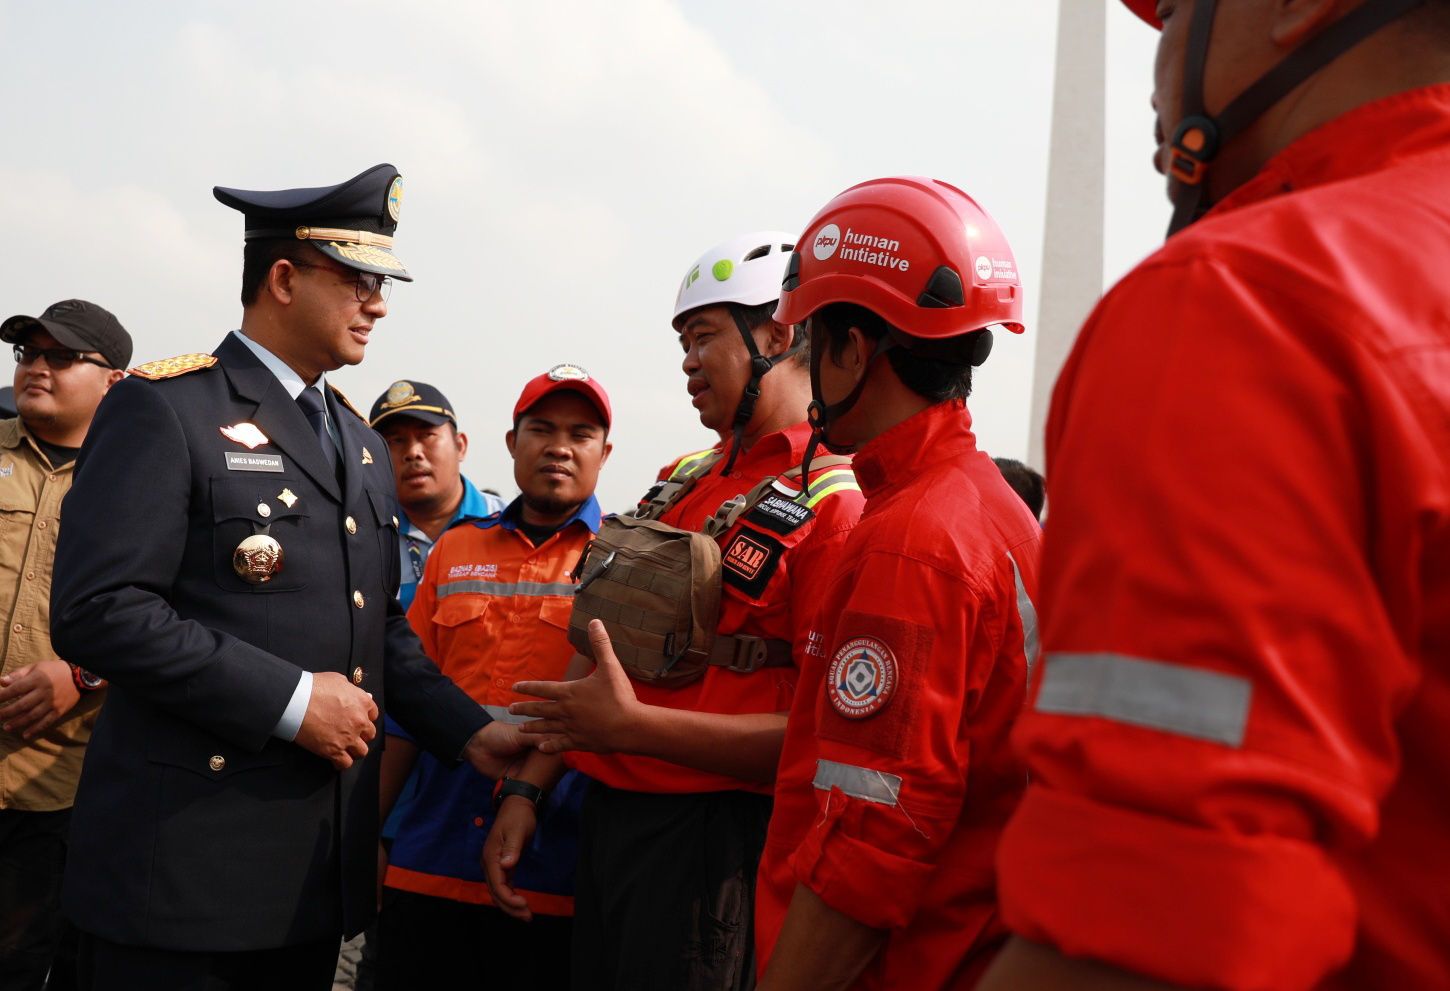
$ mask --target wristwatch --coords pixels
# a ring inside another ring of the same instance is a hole
[[[511,796],[517,796],[525,798],[537,809],[543,802],[547,796],[547,792],[537,786],[522,780],[505,777],[499,781],[494,793],[494,808],[496,812],[505,798]]]
[[[84,693],[92,692],[105,687],[106,683],[105,679],[75,664],[70,664],[73,683],[79,692]]]

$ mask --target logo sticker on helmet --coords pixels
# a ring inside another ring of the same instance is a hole
[[[864,719],[882,710],[890,700],[897,686],[898,671],[893,652],[884,642],[874,637],[859,637],[848,641],[838,649],[828,672],[827,689],[831,704],[839,714],[848,719]]]
[[[986,255],[976,257],[974,265],[975,273],[979,280],[985,281],[991,278],[993,270],[992,262]]]
[[[823,261],[829,259],[836,253],[840,243],[840,231],[838,226],[834,224],[827,224],[818,231],[812,243],[812,248],[815,259]]]
[[[712,274],[715,279],[720,282],[724,282],[731,278],[733,271],[733,262],[729,259],[721,259],[712,266]]]

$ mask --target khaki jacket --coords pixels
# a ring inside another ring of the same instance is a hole
[[[0,632],[0,673],[8,674],[32,663],[57,658],[51,644],[49,617],[51,580],[59,527],[61,504],[73,478],[73,463],[54,470],[18,418],[0,420],[0,614],[5,620]],[[105,691],[85,694],[74,710],[43,734],[29,741],[0,729],[0,809],[28,811],[57,811],[72,806],[85,751]]]

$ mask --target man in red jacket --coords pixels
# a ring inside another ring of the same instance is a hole
[[[1030,595],[1036,588],[1039,529],[1033,516],[976,444],[966,406],[973,370],[990,351],[991,324],[1021,333],[1022,292],[1010,247],[992,219],[966,193],[935,180],[901,177],[861,183],[836,197],[810,223],[789,265],[776,320],[790,324],[808,321],[812,345],[812,440],[804,455],[808,464],[819,443],[850,451],[867,504],[835,570],[814,576],[825,588],[817,642],[810,643],[787,725],[757,896],[757,937],[765,991],[964,987],[980,974],[1006,933],[997,916],[992,867],[998,834],[1022,792],[1026,778],[1007,737],[1022,704],[1037,633]]]
[[[1161,31],[1155,100],[1179,232],[1108,294],[1087,323],[1057,385],[1046,435],[1052,512],[1043,570],[1044,662],[1035,697],[1015,736],[1034,782],[1004,835],[998,862],[1004,918],[1017,934],[983,988],[1450,988],[1450,810],[1445,799],[1450,763],[1450,301],[1450,4],[1428,0],[1241,0],[1215,11],[1211,0],[1129,3]]]

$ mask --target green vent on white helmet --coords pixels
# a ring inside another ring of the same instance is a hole
[[[702,307],[734,303],[745,306],[758,306],[778,299],[787,264],[794,246],[795,236],[784,231],[757,231],[735,237],[709,250],[687,271],[678,291],[672,322],[678,328],[685,313]]]

